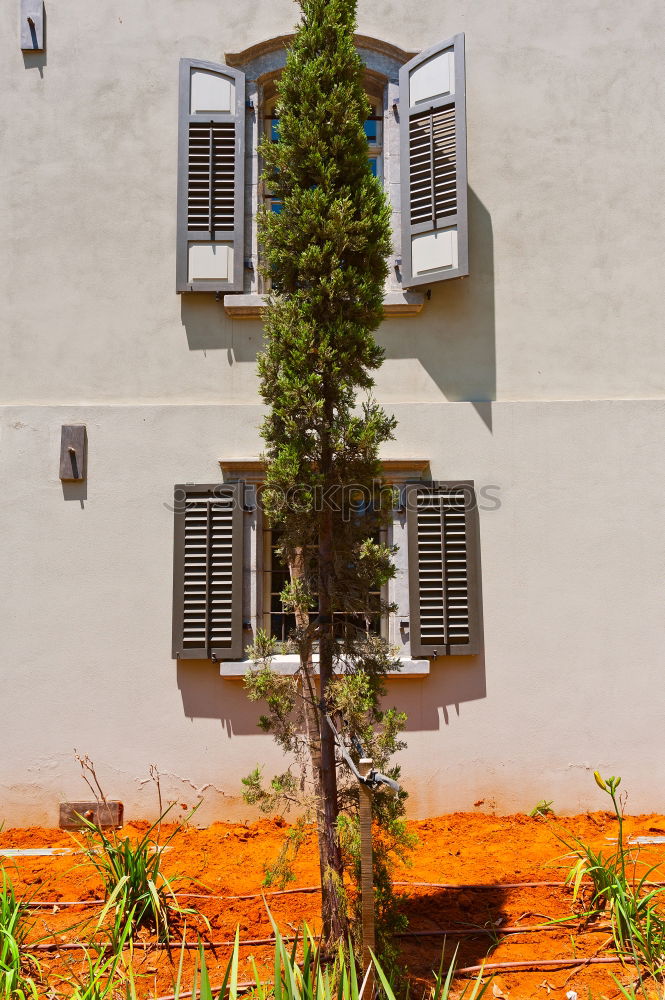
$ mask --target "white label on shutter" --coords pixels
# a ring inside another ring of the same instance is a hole
[[[451,48],[434,55],[416,67],[409,75],[410,106],[445,95],[455,95],[454,50]]]
[[[428,272],[446,269],[453,269],[458,267],[458,241],[457,226],[451,228],[428,232],[412,236],[412,274],[417,275],[424,274]]]
[[[190,90],[190,114],[215,113],[230,113],[234,110],[235,86],[231,79],[216,73],[200,70],[192,70]]]
[[[215,279],[223,281],[228,281],[233,273],[233,243],[223,243],[193,242],[188,244],[188,281],[211,280]]]

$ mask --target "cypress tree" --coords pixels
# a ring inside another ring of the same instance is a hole
[[[265,314],[266,347],[259,359],[260,391],[268,411],[261,430],[265,442],[266,480],[262,495],[265,514],[279,536],[280,554],[290,573],[281,597],[294,622],[288,647],[298,651],[300,666],[295,678],[279,676],[270,666],[280,644],[260,630],[251,653],[257,665],[246,680],[249,697],[267,702],[268,712],[259,722],[302,767],[291,767],[264,789],[259,769],[245,779],[245,798],[270,810],[280,801],[310,805],[318,830],[324,936],[329,944],[346,935],[348,917],[343,889],[344,858],[353,856],[355,828],[346,815],[357,803],[357,785],[336,761],[335,737],[327,717],[351,740],[357,760],[358,737],[379,766],[387,767],[405,720],[397,711],[381,712],[382,678],[396,666],[394,651],[376,632],[376,621],[390,610],[379,594],[394,572],[391,549],[381,542],[381,528],[387,524],[393,499],[382,482],[378,448],[393,435],[395,423],[372,398],[373,375],[384,357],[372,334],[381,321],[387,257],[391,250],[389,210],[382,186],[370,170],[364,124],[371,110],[363,86],[363,66],[354,44],[356,0],[299,0],[302,15],[277,90],[278,141],[263,139],[264,182],[282,204],[279,214],[264,208],[259,217],[259,240],[271,289]],[[378,794],[376,814],[392,827],[394,845],[403,834],[401,800]],[[391,899],[386,867],[377,851],[379,901]],[[286,854],[278,866],[278,874],[287,875]]]

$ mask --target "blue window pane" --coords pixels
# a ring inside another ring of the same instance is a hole
[[[283,205],[282,206],[282,202],[276,199],[273,199],[270,204],[270,208],[273,213],[277,214],[281,214]]]
[[[370,157],[369,162],[372,174],[375,178],[378,176],[378,162],[376,157]]]
[[[377,121],[372,119],[365,120],[364,126],[365,134],[369,144],[376,144],[377,140]]]
[[[271,141],[275,142],[279,141],[279,118],[272,118],[271,123]]]

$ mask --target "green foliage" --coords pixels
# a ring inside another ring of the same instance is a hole
[[[553,800],[540,800],[528,814],[532,818],[550,816],[554,816],[555,814],[553,808]]]
[[[434,983],[426,1000],[451,1000],[453,993],[453,981],[456,967],[457,951],[456,947],[451,963],[443,974],[445,965],[443,951],[439,970],[434,975]],[[466,984],[460,993],[455,987],[455,1000],[473,1000],[481,1000],[491,984],[492,977],[483,983],[483,973],[481,969],[477,977],[472,981]],[[382,967],[374,956],[374,962],[379,983],[386,1000],[396,1000],[395,994],[391,984]]]
[[[140,839],[133,841],[128,837],[121,838],[115,830],[107,832],[83,816],[79,816],[86,838],[84,853],[101,878],[107,898],[96,926],[101,927],[110,911],[114,914],[111,936],[113,948],[128,934],[130,939],[139,927],[146,926],[154,929],[161,941],[168,941],[170,920],[173,914],[190,914],[196,911],[179,907],[172,885],[179,879],[177,875],[166,876],[162,870],[162,854],[181,829],[177,826],[165,839],[161,839],[161,825],[172,806],[163,811],[158,769],[152,764],[150,774],[156,786],[160,808],[160,816]],[[107,801],[96,774],[94,765],[87,756],[77,756],[84,779],[100,804],[107,806]]]
[[[115,925],[123,924],[115,939],[111,954],[107,954],[108,949],[100,948],[94,958],[89,947],[85,952],[85,970],[82,975],[72,962],[66,982],[71,991],[68,995],[69,1000],[116,1000],[121,996],[126,1000],[137,1000],[133,973],[131,964],[125,964],[123,957],[123,949],[131,940],[131,921],[123,921],[118,915]]]
[[[349,960],[347,949],[340,942],[333,963],[327,962],[318,941],[305,923],[298,939],[288,949],[277,926],[269,912],[275,938],[273,982],[262,982],[255,961],[251,958],[255,987],[252,992],[256,1000],[330,1000],[335,997],[339,1000],[358,1000],[369,995],[357,973],[355,962]],[[228,993],[230,1000],[236,1000],[241,985],[238,981],[239,951],[239,938],[237,932],[235,944],[220,987],[211,988],[203,947],[200,949],[193,985],[193,995],[200,991],[201,1000],[223,1000]],[[434,983],[424,1000],[449,1000],[452,996],[457,950],[446,970],[443,955],[438,972],[434,974]],[[377,997],[383,1000],[396,1000],[394,984],[382,963],[373,955],[373,962],[376,975]],[[474,980],[455,992],[456,1000],[481,1000],[491,983],[491,978],[485,983],[481,972]],[[173,997],[180,1000],[180,974]],[[297,959],[299,949],[302,957]]]
[[[285,839],[275,862],[266,867],[264,883],[267,887],[277,885],[282,888],[295,879],[295,873],[293,869],[293,863],[301,847],[307,836],[307,825],[303,817],[300,817],[290,829]]]
[[[0,999],[5,1000],[27,1000],[38,996],[35,977],[39,972],[39,966],[34,957],[26,950],[25,941],[29,928],[25,918],[27,911],[25,905],[16,898],[12,882],[3,868],[0,889]]]
[[[358,413],[356,393],[373,388],[371,372],[380,366],[383,354],[371,335],[380,323],[390,241],[389,210],[380,182],[370,173],[363,122],[370,111],[362,84],[363,66],[354,44],[355,0],[301,0],[302,17],[278,85],[279,142],[263,141],[264,179],[283,204],[279,214],[264,210],[259,218],[259,239],[273,289],[265,319],[267,347],[259,359],[260,393],[270,409],[263,426],[269,461],[263,501],[273,523],[282,526],[286,557],[302,546],[316,541],[320,512],[316,503],[317,490],[364,483],[380,474],[377,447],[392,435],[394,422],[370,399]],[[300,593],[286,599],[306,606],[318,587],[299,583]],[[358,554],[368,534],[347,525]],[[324,443],[330,459],[322,463]]]
[[[356,0],[299,0],[302,15],[277,88],[278,142],[265,138],[261,145],[265,184],[281,202],[281,213],[260,212],[259,233],[265,275],[272,287],[265,314],[266,347],[259,359],[260,393],[269,410],[261,429],[266,447],[266,480],[261,502],[271,527],[279,529],[279,552],[291,575],[281,595],[282,606],[297,622],[289,639],[301,662],[295,677],[280,677],[270,666],[279,644],[260,631],[248,652],[257,664],[245,679],[248,696],[268,706],[258,723],[292,757],[293,765],[264,788],[258,768],[244,780],[246,800],[268,811],[298,803],[304,819],[317,819],[323,886],[324,930],[335,922],[337,935],[343,934],[343,919],[329,920],[327,914],[341,906],[342,866],[338,836],[344,836],[347,869],[357,870],[352,817],[357,813],[358,790],[344,766],[335,774],[331,736],[323,711],[331,715],[356,750],[360,739],[378,769],[390,774],[389,757],[403,746],[398,735],[406,723],[403,714],[380,708],[385,674],[400,667],[394,649],[374,631],[376,621],[394,609],[380,596],[394,572],[393,550],[380,535],[392,518],[393,492],[383,483],[378,449],[393,436],[396,422],[372,399],[373,377],[384,357],[372,334],[381,323],[388,256],[391,250],[390,212],[380,181],[371,174],[364,123],[370,111],[363,84],[364,67],[355,47]],[[388,911],[388,857],[407,848],[401,797],[376,796],[376,820],[385,831],[385,845],[377,852],[377,896],[381,913]],[[290,862],[299,842],[298,836],[267,877],[287,882]],[[320,682],[316,676],[314,655],[319,654]],[[351,818],[337,827],[340,810]]]
[[[155,833],[167,813],[168,808],[138,841],[133,841],[128,837],[121,838],[113,831],[109,836],[104,830],[81,817],[88,830],[85,853],[89,861],[96,869],[104,886],[106,900],[97,925],[101,926],[110,910],[114,910],[117,934],[123,935],[127,926],[131,933],[143,925],[154,929],[161,941],[168,941],[170,922],[173,914],[193,913],[193,910],[180,908],[172,887],[178,876],[167,877],[162,870],[162,853],[179,831],[175,829],[160,843]]]
[[[566,879],[573,887],[573,900],[577,900],[583,892],[585,875],[591,882],[593,888],[585,917],[592,918],[601,913],[608,913],[611,920],[613,945],[617,955],[637,968],[640,995],[647,997],[645,982],[649,980],[662,982],[665,977],[665,917],[662,903],[665,887],[649,886],[650,877],[658,866],[647,867],[639,861],[639,849],[634,849],[626,844],[624,832],[624,799],[620,801],[617,790],[622,778],[613,776],[604,780],[596,770],[594,777],[599,787],[610,797],[618,826],[616,849],[605,851],[595,849],[577,837],[569,837],[555,829],[555,834],[575,858]],[[633,992],[620,987],[624,996],[631,997]]]

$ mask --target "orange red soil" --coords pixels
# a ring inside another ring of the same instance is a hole
[[[422,932],[399,939],[402,957],[415,984],[411,994],[419,998],[439,964],[444,938],[433,933],[452,928],[468,931],[495,928],[493,937],[483,934],[446,937],[446,956],[458,946],[458,967],[487,962],[547,961],[607,955],[608,931],[576,921],[539,932],[502,933],[502,927],[526,927],[573,914],[572,891],[562,886],[508,887],[514,883],[563,881],[569,864],[550,824],[522,815],[499,817],[476,814],[454,814],[409,824],[419,838],[410,866],[395,866],[394,880],[411,883],[400,887],[410,932]],[[188,940],[231,941],[239,925],[241,939],[253,941],[271,937],[271,923],[260,895],[250,899],[217,899],[205,897],[261,894],[264,867],[275,859],[288,828],[278,818],[246,825],[217,823],[204,830],[184,828],[174,839],[163,863],[166,874],[180,873],[176,891],[204,897],[180,896],[181,906],[195,905],[210,924],[189,915],[186,919]],[[100,878],[82,853],[57,856],[0,858],[19,896],[34,900],[66,901],[102,898]],[[494,994],[519,999],[537,997],[563,998],[572,989],[583,999],[620,996],[609,971],[628,983],[631,972],[618,965],[590,965],[581,967],[501,970],[494,979]],[[30,941],[55,944],[57,951],[39,951],[45,985],[68,992],[67,983],[83,972],[82,953],[64,948],[64,943],[90,940],[100,907],[57,907],[32,910]],[[172,952],[148,949],[135,953],[133,963],[140,998],[171,995],[180,952],[176,943]],[[269,906],[283,934],[290,935],[306,920],[315,931],[320,925],[320,897],[317,891],[266,896]],[[610,851],[617,824],[610,814],[596,813],[556,820],[557,829]],[[0,831],[0,848],[76,847],[70,835],[58,830],[32,828]],[[296,887],[317,887],[319,879],[314,833],[308,837],[296,862]],[[665,835],[665,816],[652,815],[626,818],[626,835]],[[250,955],[268,972],[269,947],[254,943],[241,949],[241,978],[252,979]],[[220,943],[207,953],[212,984],[219,983],[230,949]],[[658,865],[665,853],[665,844],[644,847],[639,860]],[[126,826],[120,836],[144,834],[149,824],[140,821]],[[185,983],[190,983],[195,953],[190,951],[185,962]],[[416,882],[452,884],[457,888],[417,887]],[[178,943],[185,921],[181,919],[174,938]],[[140,935],[146,946],[155,939]],[[650,877],[665,878],[665,870]]]

